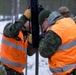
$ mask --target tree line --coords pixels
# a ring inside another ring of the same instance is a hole
[[[42,6],[46,9],[50,9],[51,11],[58,10],[59,7],[62,6],[67,6],[70,10],[71,13],[75,15],[76,15],[76,10],[75,12],[76,7],[75,6],[76,0],[39,0],[39,2],[38,0],[39,4],[44,5]],[[0,0],[0,15],[4,15],[5,17],[5,15],[10,16],[13,14],[14,16],[17,12],[18,10],[17,7],[17,3],[18,5],[17,0]],[[27,7],[28,6],[30,5],[30,1],[32,0],[19,0],[19,13],[23,14],[23,13]],[[29,1],[29,5],[28,3]]]

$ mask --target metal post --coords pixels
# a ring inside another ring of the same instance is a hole
[[[38,17],[38,0],[31,0],[31,15],[32,29],[32,36],[33,40],[32,38],[33,43],[33,47],[37,49],[36,52],[36,56],[35,60],[36,58],[35,64],[36,62],[35,69],[36,67],[35,71],[35,75],[38,75],[38,71],[39,67],[38,66],[38,62],[39,56],[38,55],[40,54],[38,54],[39,40],[39,30]]]

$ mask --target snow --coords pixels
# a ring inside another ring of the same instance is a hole
[[[39,67],[39,71],[38,75],[52,75],[52,74],[49,69],[48,63],[48,59],[46,58],[44,58],[39,55],[39,65],[38,63]],[[35,59],[36,54],[32,55],[34,56],[27,56],[27,71],[27,75],[35,75],[35,69],[36,71],[35,67],[36,63],[35,64],[36,60],[35,61],[36,57]],[[0,21],[0,45],[1,47],[1,42],[3,30],[4,26],[8,23],[12,21]],[[23,72],[25,73],[23,74],[26,74],[25,71],[26,71],[26,67]]]

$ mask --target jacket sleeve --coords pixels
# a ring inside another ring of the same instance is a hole
[[[51,31],[48,31],[45,35],[45,36],[40,42],[38,50],[39,50],[41,56],[46,58],[50,58],[56,51],[61,44],[62,43],[61,40],[60,36],[58,35],[54,32],[50,30]]]
[[[18,35],[19,33],[19,32],[26,22],[27,20],[27,19],[24,15],[22,16],[21,17],[18,21],[13,22],[15,23],[6,24],[5,28],[4,26],[3,34],[8,37],[14,37]]]

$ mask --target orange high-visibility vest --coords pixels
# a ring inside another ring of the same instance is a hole
[[[17,40],[13,38],[9,38],[3,35],[2,38],[1,52],[1,60],[5,66],[6,65],[8,67],[13,69],[16,70],[16,71],[21,73],[25,67],[26,65],[26,61],[27,63],[26,58],[27,52],[28,40],[24,41],[24,40],[23,36],[22,31],[20,31],[18,37],[22,40],[18,41]]]
[[[74,69],[76,68],[76,26],[73,20],[69,18],[64,18],[59,20],[55,23],[55,24],[47,29],[47,31],[50,30],[54,31],[54,32],[60,36],[62,40],[62,44],[61,45],[58,49],[58,51],[57,49],[54,55],[52,55],[52,58],[51,56],[49,60],[48,58],[48,62],[50,67],[51,72],[55,75],[67,75],[67,73],[71,73],[73,70]]]

